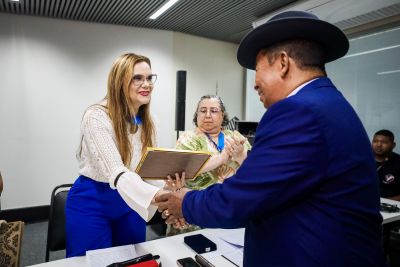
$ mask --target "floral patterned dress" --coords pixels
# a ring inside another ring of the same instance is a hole
[[[224,179],[233,175],[240,165],[235,161],[230,160],[226,163],[213,170],[200,174],[193,179],[189,180],[186,180],[186,186],[191,189],[196,190],[201,190],[216,183],[221,183]],[[213,155],[220,153],[213,142],[208,138],[206,134],[196,129],[183,132],[176,144],[176,149],[184,150],[199,151],[209,152]],[[169,225],[167,229],[167,236],[189,232],[200,229],[200,227],[191,224],[187,229],[179,230],[181,229],[175,229]],[[244,138],[238,131],[222,130],[223,134],[227,137],[239,136],[240,138]],[[252,149],[250,144],[247,140],[244,144],[244,148],[248,150]]]

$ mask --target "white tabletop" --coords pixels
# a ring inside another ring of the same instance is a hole
[[[400,220],[400,212],[391,212],[393,213],[385,212],[381,212],[381,214],[383,218],[383,224],[384,224],[395,221]],[[384,198],[381,198],[381,202],[384,203],[398,205],[396,206],[400,207],[400,202]]]
[[[183,234],[135,244],[135,248],[138,255],[143,255],[151,252],[154,255],[160,255],[160,259],[163,267],[177,267],[176,260],[181,258],[190,257],[195,258],[193,257],[197,254],[184,243],[183,236],[195,234],[192,231],[191,233]],[[40,267],[86,267],[86,259],[85,255],[80,257],[75,257],[54,261],[31,266]],[[219,250],[217,236],[229,232],[233,234],[244,233],[244,228],[239,229],[204,229],[194,232],[197,233],[201,233],[216,243]],[[223,259],[224,263],[223,264],[219,258],[212,262],[215,264],[218,262],[216,266],[227,267],[234,267],[234,265]]]
[[[180,258],[189,257],[194,257],[196,253],[184,244],[183,239],[184,236],[193,234],[194,232],[185,234],[173,236],[136,244],[135,243],[135,248],[138,255],[143,255],[149,253],[160,255],[161,262],[163,267],[177,267],[176,260]],[[86,257],[82,256],[83,257],[76,257],[48,262],[32,266],[39,267],[86,267]],[[244,229],[233,229],[229,230],[223,229],[204,229],[195,232],[197,233],[201,233],[210,239],[215,242],[218,235],[222,233],[232,231],[232,233],[244,232]],[[400,212],[393,213],[381,212],[383,219],[383,224],[395,221],[400,219]],[[395,204],[400,208],[400,202],[387,199],[381,197],[381,203]],[[215,266],[235,266],[229,263],[219,263]]]

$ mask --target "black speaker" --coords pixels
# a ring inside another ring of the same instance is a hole
[[[176,90],[176,104],[175,125],[175,130],[178,131],[184,131],[185,129],[185,117],[186,85],[186,76],[187,72],[185,71],[179,70],[181,71],[177,71]]]

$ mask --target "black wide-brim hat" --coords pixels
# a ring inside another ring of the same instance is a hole
[[[321,20],[316,16],[310,13],[301,11],[288,11],[279,14],[273,17],[265,23],[252,30],[242,39],[238,49],[237,56],[238,61],[244,68],[255,69],[256,59],[257,54],[263,49],[268,47],[274,44],[288,40],[303,39],[317,42],[321,45],[325,53],[325,63],[335,60],[345,55],[349,48],[349,43],[347,38],[343,32],[337,27],[325,21]]]

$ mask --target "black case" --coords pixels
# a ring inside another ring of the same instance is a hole
[[[216,244],[209,239],[204,236],[205,235],[200,234],[196,234],[196,235],[185,236],[184,238],[184,242],[197,253],[199,254],[208,252],[213,251],[215,251],[217,248]]]

